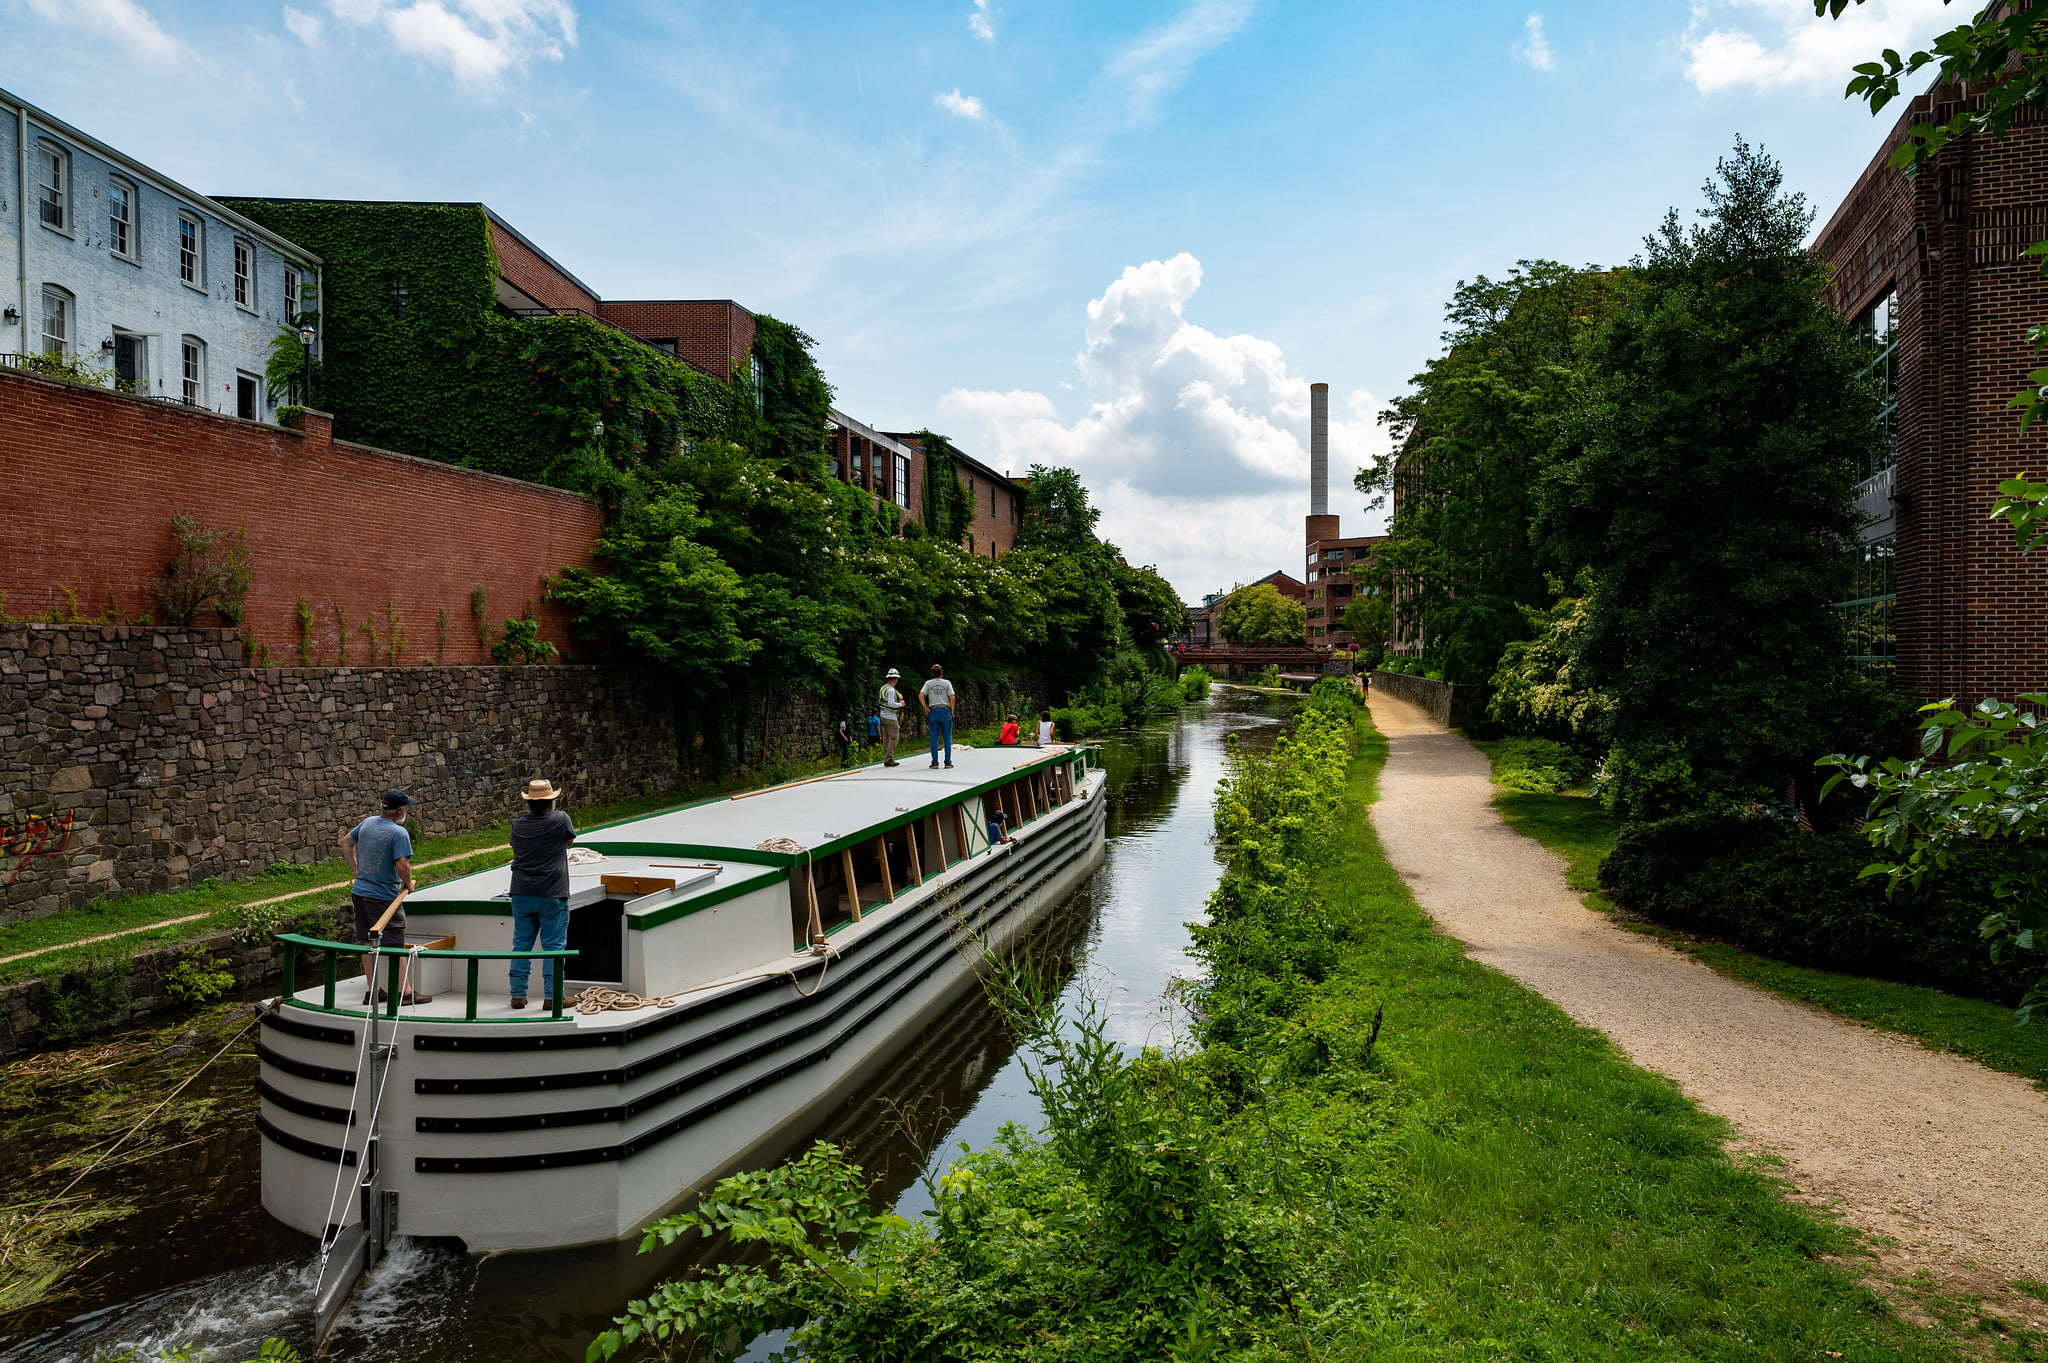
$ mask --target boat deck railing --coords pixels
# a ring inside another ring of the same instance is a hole
[[[408,958],[466,961],[465,1020],[477,1020],[479,1003],[479,963],[485,960],[565,961],[578,955],[574,949],[513,951],[458,949],[386,949],[379,954],[389,964],[385,1006],[388,1016],[397,1017],[402,995],[402,970]],[[299,990],[298,971],[301,953],[310,951],[322,954],[323,1007],[336,1010],[340,957],[362,958],[372,951],[361,943],[340,943],[289,932],[275,935],[284,952],[282,964],[283,997],[293,999]],[[559,964],[552,974],[548,1013],[540,1015],[556,1021],[564,1016],[563,982],[567,970]],[[374,1005],[366,1005],[366,1014]]]

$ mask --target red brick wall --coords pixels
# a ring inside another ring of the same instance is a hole
[[[2012,696],[2048,685],[2048,554],[2018,555],[2006,524],[1987,520],[1998,483],[2020,471],[2048,469],[2048,431],[2024,434],[2005,405],[2037,363],[2024,339],[2026,326],[2048,321],[2048,283],[2019,251],[2048,235],[2048,125],[2035,114],[2013,124],[2002,141],[1966,137],[1911,178],[1885,164],[1909,125],[1944,120],[1960,107],[1949,91],[1915,99],[1814,246],[1835,266],[1834,300],[1847,316],[1865,311],[1889,287],[1896,287],[1899,340],[1898,586],[1899,676],[1904,688],[1924,698]]]
[[[674,340],[677,355],[718,376],[725,377],[750,353],[756,325],[751,314],[731,301],[654,301],[608,301],[597,304],[597,314],[644,340]]]
[[[594,313],[600,309],[598,300],[495,221],[490,223],[493,248],[498,258],[501,277],[543,305],[552,308],[575,308]]]
[[[426,662],[436,656],[438,614],[447,612],[446,663],[487,662],[469,609],[472,589],[483,586],[494,626],[534,601],[546,637],[566,649],[569,637],[566,612],[540,600],[541,577],[569,565],[588,564],[603,524],[599,508],[574,494],[330,439],[330,420],[309,414],[305,434],[0,369],[0,463],[12,487],[0,562],[5,615],[20,617],[65,609],[64,587],[76,591],[81,615],[96,617],[106,612],[110,590],[125,616],[147,609],[146,582],[161,572],[173,551],[170,521],[181,510],[214,527],[245,526],[254,572],[244,636],[268,645],[273,662],[296,662],[299,600],[314,610],[312,663],[339,662],[337,606],[350,622],[347,662],[367,665],[370,643],[356,628],[382,618],[388,602],[406,633],[403,661]]]

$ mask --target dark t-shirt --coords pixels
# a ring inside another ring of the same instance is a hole
[[[528,813],[515,817],[511,824],[511,843],[514,853],[510,893],[516,895],[563,899],[571,894],[566,851],[577,835],[570,816],[559,809],[541,814]]]

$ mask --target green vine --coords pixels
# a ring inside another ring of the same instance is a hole
[[[946,437],[926,429],[918,432],[916,438],[925,455],[926,471],[923,493],[924,528],[931,537],[950,544],[963,544],[974,517],[973,501],[959,475],[958,454]]]

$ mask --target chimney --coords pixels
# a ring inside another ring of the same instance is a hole
[[[1312,383],[1310,387],[1311,407],[1310,422],[1311,504],[1305,523],[1305,538],[1310,545],[1340,537],[1339,518],[1328,514],[1328,383]]]
[[[1310,435],[1311,499],[1310,516],[1328,515],[1328,405],[1329,387],[1327,383],[1311,383],[1310,388]]]

